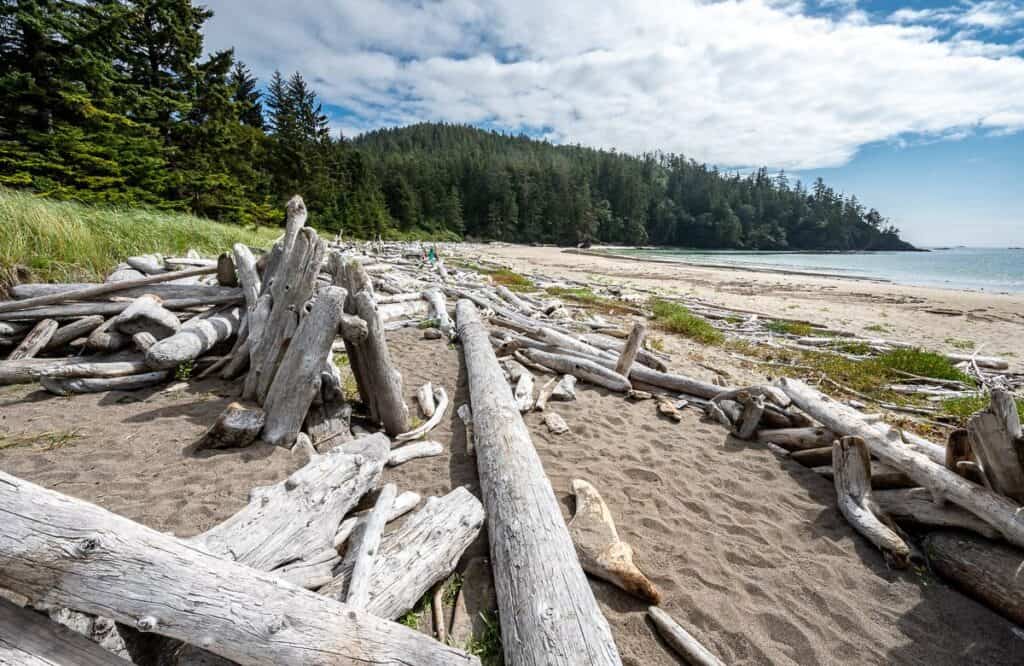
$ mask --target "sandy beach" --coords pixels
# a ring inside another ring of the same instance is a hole
[[[632,402],[581,382],[577,401],[551,404],[572,428],[568,435],[550,435],[538,412],[524,415],[566,520],[575,510],[569,484],[577,477],[591,482],[603,496],[623,538],[633,546],[637,563],[664,593],[663,607],[728,664],[918,664],[922,666],[1018,664],[1024,651],[1024,631],[920,569],[892,570],[879,552],[852,530],[837,510],[833,483],[792,461],[780,459],[763,446],[734,438],[695,409],[685,409],[681,424],[658,415],[652,401]],[[157,529],[188,537],[211,527],[245,505],[251,487],[278,481],[305,462],[282,449],[256,444],[246,449],[195,453],[193,444],[239,390],[239,383],[196,381],[181,389],[55,397],[31,385],[0,388],[0,434],[25,436],[47,432],[75,433],[65,443],[0,448],[0,469],[102,506]],[[976,339],[989,354],[1013,352],[1024,328],[1024,303],[1019,299],[880,284],[666,265],[564,253],[554,248],[474,246],[464,252],[503,261],[526,274],[536,271],[600,283],[628,284],[692,295],[735,307],[813,320],[858,332],[879,321],[890,325],[894,337],[946,349],[945,338]],[[468,401],[467,379],[459,346],[424,339],[420,330],[408,328],[388,333],[388,344],[404,379],[406,401],[412,406],[415,389],[426,381],[449,388],[455,407]],[[475,459],[467,453],[463,427],[451,407],[431,438],[446,444],[443,456],[414,461],[387,471],[385,479],[427,497],[463,485],[480,495]],[[644,603],[593,577],[590,581],[626,665],[665,666],[679,663],[646,618]],[[716,366],[735,383],[764,379],[714,349],[666,335],[672,370],[709,380]],[[485,531],[462,560],[488,554]],[[959,311],[953,316],[926,312],[939,308]]]

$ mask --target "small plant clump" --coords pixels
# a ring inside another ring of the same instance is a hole
[[[665,330],[679,334],[705,344],[720,344],[724,338],[723,334],[712,326],[708,321],[691,313],[686,307],[680,304],[654,298],[651,302],[651,307],[655,324]]]
[[[878,362],[884,367],[926,377],[949,380],[960,381],[970,385],[974,384],[973,379],[958,369],[943,355],[918,349],[896,349],[878,357]]]
[[[194,361],[187,361],[178,365],[175,370],[175,379],[179,381],[185,381],[192,377],[194,370]]]
[[[974,396],[969,396],[947,399],[941,403],[942,411],[947,415],[956,419],[959,425],[964,426],[971,415],[978,411],[986,408],[990,403],[990,397],[986,393]],[[1017,410],[1021,420],[1024,421],[1024,399],[1015,399]]]
[[[591,289],[583,288],[552,287],[547,289],[548,294],[562,298],[609,312],[623,314],[635,314],[637,309],[615,299],[604,297],[594,293]]]
[[[44,451],[60,449],[70,445],[79,437],[79,429],[71,430],[54,430],[35,433],[11,434],[0,434],[0,450],[24,446],[34,446]]]
[[[503,653],[499,619],[497,611],[491,610],[481,614],[481,619],[484,625],[484,629],[480,635],[474,635],[465,647],[469,653],[480,658],[482,666],[501,666],[503,662]]]
[[[805,322],[800,322],[784,320],[774,320],[769,322],[766,326],[769,331],[780,334],[786,334],[804,337],[812,336],[814,333],[814,327]]]

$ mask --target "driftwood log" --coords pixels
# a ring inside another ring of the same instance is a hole
[[[291,663],[332,665],[340,663],[400,663],[429,665],[478,664],[478,660],[405,627],[347,607],[320,595],[287,584],[271,575],[208,554],[176,538],[145,527],[97,507],[0,472],[0,508],[6,519],[0,535],[0,585],[27,597],[35,605],[69,607],[191,643],[226,658],[245,664],[269,665]]]
[[[873,490],[872,495],[875,502],[884,514],[897,521],[904,521],[927,526],[967,529],[989,538],[998,538],[998,532],[986,523],[964,509],[948,503],[942,505],[936,504],[926,488],[908,488],[907,489]]]
[[[556,663],[575,664],[621,664],[609,626],[596,602],[578,559],[557,500],[492,349],[487,332],[472,301],[460,300],[456,307],[456,320],[465,360],[473,417],[476,460],[489,524],[488,532],[500,612],[505,660],[510,664]]]
[[[44,318],[69,319],[93,315],[113,316],[122,313],[128,306],[131,301],[99,302],[90,302],[72,303],[0,313],[0,320],[20,321],[25,320],[36,320]],[[177,310],[235,303],[244,299],[237,288],[228,296],[168,299],[162,303],[167,310]]]
[[[397,496],[397,487],[389,483],[382,488],[374,507],[366,517],[355,529],[342,565],[351,569],[348,587],[345,597],[346,604],[355,608],[365,608],[369,601],[370,587],[370,578],[380,545],[381,537]]]
[[[265,414],[263,410],[257,407],[246,407],[237,402],[232,402],[227,406],[197,445],[197,450],[207,449],[238,448],[248,446],[257,438],[265,423]]]
[[[702,644],[676,622],[663,610],[652,605],[648,610],[648,614],[658,631],[674,650],[689,664],[693,666],[724,666],[724,663],[707,650]]]
[[[39,380],[43,388],[56,395],[66,396],[76,394],[96,393],[111,391],[131,391],[150,387],[166,381],[171,374],[167,371],[154,371],[137,374],[109,378],[87,377],[77,378],[43,377]]]
[[[757,440],[762,443],[772,443],[791,451],[814,449],[825,447],[831,449],[832,443],[838,438],[834,433],[825,428],[815,427],[806,427],[803,428],[763,429],[757,432]]]
[[[616,364],[615,370],[617,373],[628,377],[633,364],[637,357],[646,334],[646,325],[639,321],[634,324],[626,343]]]
[[[833,444],[833,459],[834,481],[839,509],[850,525],[885,553],[895,566],[902,568],[909,564],[910,548],[897,533],[881,522],[877,513],[882,513],[873,502],[871,488],[871,465],[867,446],[861,438],[847,436]]]
[[[157,342],[146,351],[146,361],[153,369],[168,369],[196,359],[219,343],[238,333],[242,308],[238,306],[230,306],[224,309],[214,310],[189,320],[174,334]]]
[[[1019,504],[959,476],[902,441],[897,431],[891,430],[888,438],[872,425],[864,421],[857,412],[831,399],[801,382],[790,379],[779,379],[779,385],[790,397],[795,405],[833,431],[841,434],[861,437],[869,446],[871,452],[880,460],[902,471],[919,484],[929,489],[933,496],[950,501],[969,511],[995,528],[1011,543],[1024,548],[1024,513]]]
[[[49,350],[62,348],[76,339],[88,336],[94,330],[104,322],[103,316],[93,315],[81,318],[67,323],[59,327],[50,340],[44,349]]]
[[[1024,502],[1024,444],[1019,417],[1013,395],[1008,390],[992,389],[990,406],[976,413],[969,418],[967,425],[971,451],[980,464],[984,474],[992,489],[1018,502]]]
[[[91,358],[84,360],[77,358],[45,359],[27,359],[19,361],[0,362],[0,385],[32,383],[43,377],[84,378],[120,377],[147,372],[151,369],[138,354],[117,358]]]
[[[391,453],[388,458],[388,466],[397,466],[414,459],[441,455],[445,449],[440,442],[426,440],[407,444],[391,451]]]
[[[369,511],[362,511],[349,516],[342,521],[334,538],[333,547],[336,551],[341,551],[343,546],[351,536],[360,522],[364,521],[369,514]],[[404,515],[416,507],[422,499],[419,494],[406,490],[395,498],[387,518],[388,523]]]
[[[127,662],[81,634],[50,619],[45,615],[27,608],[20,607],[0,596],[0,664],[12,666],[129,666]]]
[[[563,354],[554,354],[535,349],[527,349],[522,352],[530,361],[546,367],[555,372],[572,375],[583,381],[600,386],[616,392],[625,393],[632,388],[628,379],[624,376],[591,360],[580,357]],[[609,364],[614,367],[615,360],[610,359]]]
[[[43,319],[37,323],[10,354],[7,360],[12,361],[30,359],[45,348],[59,327],[58,322],[52,319]]]

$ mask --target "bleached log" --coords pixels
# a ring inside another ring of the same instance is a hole
[[[93,377],[73,378],[62,378],[49,376],[41,377],[40,382],[42,387],[52,394],[64,396],[76,394],[94,393],[110,391],[130,391],[150,387],[166,381],[171,374],[167,371],[155,371],[118,377],[102,378]]]
[[[874,490],[906,489],[917,487],[917,484],[901,471],[885,463],[876,461],[871,464],[870,486]],[[828,480],[834,480],[834,470],[831,464],[810,468]]]
[[[378,314],[383,324],[394,322],[401,320],[412,318],[418,319],[426,317],[430,314],[431,308],[430,303],[422,299],[416,301],[412,301],[384,304],[377,306]]]
[[[44,349],[59,327],[58,322],[52,319],[43,319],[36,324],[9,355],[7,361],[30,359]]]
[[[737,399],[743,407],[739,420],[735,425],[735,433],[738,438],[746,440],[752,438],[765,411],[764,398],[760,395],[751,395],[745,392],[741,392]]]
[[[533,375],[525,370],[519,377],[515,384],[514,395],[519,411],[524,413],[532,410],[535,405],[533,395],[535,381]]]
[[[395,442],[401,442],[414,440],[423,436],[439,424],[447,411],[449,403],[449,398],[447,392],[443,387],[438,386],[433,388],[433,395],[436,405],[433,415],[425,422],[413,429],[395,436]]]
[[[724,663],[707,650],[699,641],[677,623],[663,610],[655,606],[649,606],[648,615],[660,633],[674,650],[689,664],[693,666],[724,666]]]
[[[204,435],[197,447],[197,450],[209,448],[215,449],[244,447],[256,440],[265,423],[265,414],[263,410],[257,407],[246,407],[237,402],[231,402]]]
[[[419,494],[411,491],[404,491],[395,498],[387,517],[387,522],[391,522],[404,515],[416,507],[422,499]],[[353,533],[359,522],[365,519],[370,511],[362,511],[344,519],[339,527],[334,539],[333,548],[338,552]]]
[[[443,292],[438,289],[429,289],[421,293],[423,300],[427,301],[429,308],[428,314],[430,318],[437,322],[437,327],[446,338],[451,338],[454,330],[454,325],[449,316],[447,310],[446,300]]]
[[[923,548],[932,570],[964,592],[1018,625],[1024,626],[1024,578],[1021,574],[1024,569],[1024,555],[1020,550],[964,533],[937,531],[929,534],[924,539]]]
[[[189,320],[173,335],[157,342],[146,353],[146,361],[153,368],[172,368],[185,362],[192,361],[208,351],[220,342],[226,340],[237,333],[240,324],[241,306],[232,306],[207,313]]]
[[[256,265],[256,260],[251,251],[247,246],[241,243],[236,243],[232,249],[234,265],[247,308],[251,310],[255,308],[260,294],[262,283]]]
[[[321,386],[321,372],[330,356],[332,344],[336,337],[340,318],[347,293],[343,288],[331,286],[324,289],[316,296],[311,309],[302,319],[287,349],[281,359],[280,366],[264,400],[263,406],[266,413],[266,422],[262,437],[265,442],[275,445],[290,445],[301,428],[310,407]]]
[[[237,295],[237,289],[217,285],[195,284],[178,284],[173,282],[139,286],[96,297],[75,300],[122,300],[128,298],[135,298],[150,293],[164,300],[212,298]],[[27,283],[11,287],[11,297],[24,301],[41,296],[63,294],[98,286],[94,283]]]
[[[518,310],[525,314],[529,315],[535,313],[535,308],[524,300],[520,298],[504,285],[498,284],[495,288],[495,293],[501,298]]]
[[[817,427],[805,427],[801,428],[763,429],[757,432],[757,441],[764,443],[773,443],[790,451],[794,451],[827,447],[831,448],[832,444],[837,438],[836,434],[825,428]]]
[[[420,406],[421,412],[426,419],[432,417],[436,409],[436,403],[432,384],[429,381],[417,390],[416,397],[417,401]]]
[[[264,571],[270,571],[284,564],[298,560],[332,547],[340,516],[344,516],[379,480],[389,448],[387,438],[379,433],[347,444],[315,458],[283,481],[273,485],[253,489],[248,505],[228,519],[192,540],[207,552]]]
[[[871,491],[871,465],[867,445],[858,437],[845,436],[833,444],[833,459],[834,481],[839,509],[851,526],[879,548],[896,567],[902,568],[909,564],[910,549],[900,536],[881,522],[876,514],[877,508],[873,501]]]
[[[572,336],[560,332],[548,327],[542,327],[531,333],[532,337],[552,347],[560,349],[561,351],[588,357],[614,359],[614,355],[599,349],[581,341]]]
[[[616,372],[627,377],[632,366],[639,352],[644,339],[646,335],[646,326],[642,321],[635,322],[625,345],[619,357],[615,367]]]
[[[47,294],[21,300],[0,302],[0,313],[5,313],[72,301],[81,301],[120,292],[137,287],[146,286],[188,277],[211,274],[215,272],[216,268],[201,268],[161,274],[135,280],[128,280],[94,285],[80,289],[51,294]]]
[[[620,353],[624,350],[626,343],[608,335],[597,333],[590,333],[579,336],[584,342],[607,352]],[[668,367],[662,358],[642,347],[638,349],[636,361],[655,370],[663,372],[667,371]],[[625,339],[629,334],[622,334]]]
[[[130,341],[130,337],[120,333],[115,328],[116,320],[116,316],[108,319],[91,332],[86,341],[86,348],[91,351],[108,352],[115,352],[129,345]]]
[[[125,260],[128,265],[136,270],[149,275],[157,275],[166,273],[168,269],[164,266],[163,257],[158,254],[143,255],[128,257]]]
[[[548,380],[540,390],[534,406],[537,411],[544,411],[546,406],[561,378],[560,376],[556,376]]]
[[[468,403],[460,406],[457,410],[457,414],[464,425],[466,442],[466,451],[469,456],[475,455],[475,441],[473,423],[472,411]]]
[[[419,292],[413,292],[409,293],[389,294],[379,294],[374,297],[378,305],[406,302],[410,302],[423,300],[423,294]]]
[[[621,663],[611,632],[580,565],[557,500],[489,342],[487,331],[471,301],[461,299],[456,306],[457,333],[462,345],[474,420],[477,466],[489,523],[488,534],[498,596],[505,660],[507,664],[557,663],[602,665]]]
[[[404,445],[391,451],[387,465],[391,467],[397,466],[418,458],[431,457],[443,454],[444,449],[442,444],[435,441],[424,440]]]
[[[116,656],[88,638],[32,609],[20,607],[0,596],[0,664],[12,666],[128,666],[128,662]]]
[[[560,354],[554,354],[534,349],[526,349],[521,352],[528,359],[558,373],[571,374],[579,379],[608,389],[617,392],[624,393],[632,388],[627,378],[593,361],[579,357]],[[609,364],[614,365],[615,361],[610,359]]]
[[[816,448],[806,449],[788,450],[788,457],[795,462],[797,462],[806,467],[814,468],[815,467],[828,466],[832,464],[833,447],[831,445]]]
[[[865,440],[876,457],[907,474],[911,479],[930,490],[934,497],[950,501],[969,511],[995,528],[1011,543],[1024,548],[1024,512],[1018,504],[1007,498],[962,478],[903,442],[895,431],[888,437],[862,419],[858,413],[823,395],[802,382],[783,378],[777,383],[790,397],[796,406],[838,434],[858,436]]]
[[[990,406],[971,415],[967,424],[971,451],[980,463],[985,475],[993,490],[1018,502],[1024,503],[1024,448],[1020,421],[1013,395],[1008,391],[996,388],[992,390]]]
[[[426,591],[436,583],[451,574],[465,550],[477,537],[484,521],[484,511],[479,500],[463,487],[459,487],[442,497],[429,497],[424,506],[407,518],[399,528],[383,536],[369,579],[370,598],[365,610],[381,618],[396,619],[413,608]],[[335,598],[347,590],[352,568],[342,565],[333,581],[319,590],[320,594]]]
[[[321,595],[293,587],[268,574],[206,553],[198,548],[90,504],[0,472],[0,507],[5,517],[0,537],[0,585],[28,597],[33,604],[69,607],[198,645],[227,659],[250,665],[301,663],[313,666],[355,662],[403,663],[427,665],[478,664],[478,660],[405,627],[347,607]]]
[[[110,274],[106,276],[104,282],[107,283],[119,282],[144,278],[145,274],[132,268],[126,263],[122,263],[117,266]]]
[[[324,245],[312,228],[299,228],[290,249],[286,233],[286,247],[279,266],[270,284],[272,306],[259,336],[251,343],[250,366],[243,392],[243,396],[258,403],[264,403],[289,342],[298,327],[300,313],[314,292],[317,276],[324,252]],[[289,215],[304,218],[298,206],[290,203]],[[290,225],[295,221],[289,216]]]
[[[397,494],[396,485],[388,483],[382,488],[374,508],[360,524],[354,532],[342,565],[352,569],[345,597],[346,604],[354,608],[365,608],[369,600],[370,588],[370,578],[378,552],[383,531]]]
[[[98,302],[88,301],[41,307],[0,313],[0,320],[33,320],[45,318],[66,319],[94,315],[112,316],[122,313],[128,306],[131,301]],[[240,291],[234,290],[232,294],[222,296],[173,299],[165,299],[162,306],[169,310],[182,310],[193,308],[234,303],[243,300]]]
[[[130,337],[139,332],[149,332],[159,340],[174,334],[181,328],[181,323],[177,316],[164,308],[161,304],[161,298],[148,294],[136,298],[129,304],[127,308],[115,317],[112,327],[121,333]]]
[[[44,348],[46,350],[60,349],[69,343],[79,338],[88,336],[93,331],[104,322],[104,317],[97,315],[92,315],[69,322],[58,328]]]
[[[141,357],[131,357],[117,360],[90,358],[85,360],[77,358],[43,359],[30,359],[0,362],[0,385],[32,383],[43,377],[77,378],[82,377],[119,377],[147,372],[150,368]]]
[[[953,504],[940,505],[935,503],[928,490],[924,488],[907,488],[905,489],[873,490],[872,495],[875,502],[884,514],[898,521],[907,521],[926,526],[960,528],[970,530],[988,538],[998,538],[998,532],[971,513]]]
[[[954,353],[945,353],[946,358],[952,362],[956,363],[968,361],[981,367],[996,370],[1005,370],[1009,368],[1009,363],[1007,360],[995,357],[977,356],[972,354]]]

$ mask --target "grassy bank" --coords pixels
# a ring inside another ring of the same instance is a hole
[[[222,224],[184,214],[170,213],[145,209],[114,209],[40,199],[29,194],[0,188],[0,289],[13,281],[20,267],[29,272],[20,276],[20,281],[97,281],[127,256],[153,252],[168,254],[183,253],[191,247],[206,255],[228,250],[234,242],[242,242],[256,246],[266,246],[281,233],[277,228],[255,228]]]

